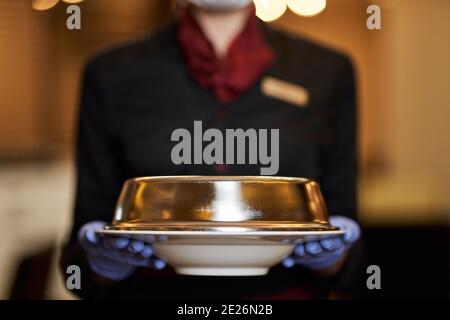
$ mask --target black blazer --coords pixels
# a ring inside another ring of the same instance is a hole
[[[330,213],[356,218],[356,178],[357,174],[355,81],[352,64],[346,56],[308,41],[264,26],[262,31],[275,54],[274,62],[260,81],[237,101],[226,105],[222,104],[209,92],[201,88],[188,73],[176,39],[176,25],[170,25],[149,37],[96,56],[87,65],[83,77],[77,149],[77,186],[72,234],[63,252],[62,265],[77,264],[84,267],[84,275],[91,274],[85,264],[84,256],[76,241],[76,235],[81,225],[92,220],[111,221],[115,204],[123,182],[129,177],[163,175],[259,175],[260,165],[227,165],[225,173],[213,165],[173,165],[170,156],[175,142],[171,142],[171,132],[177,128],[186,128],[192,132],[193,120],[203,120],[203,130],[210,128],[265,128],[280,128],[279,175],[313,178],[319,182]],[[163,281],[165,271],[147,282],[148,290],[142,288],[136,289],[139,273],[118,286],[120,290],[102,288],[85,277],[80,296],[134,296],[151,297],[196,296],[189,277],[174,276]],[[192,280],[196,288],[203,288],[199,296],[228,296],[225,287],[231,285],[243,290],[233,291],[233,296],[248,296],[255,292],[276,292],[279,288],[305,283],[300,275],[307,272],[298,266],[289,271],[278,266],[263,280],[248,279],[248,284],[240,277],[235,284],[232,280]],[[309,104],[301,107],[265,95],[261,89],[261,81],[268,76],[301,86],[309,92]]]

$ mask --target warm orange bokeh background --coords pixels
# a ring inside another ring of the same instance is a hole
[[[326,10],[314,17],[300,17],[288,11],[272,25],[314,39],[325,45],[346,51],[353,57],[358,73],[360,112],[360,160],[361,168],[360,193],[361,221],[366,225],[446,224],[450,210],[450,151],[448,139],[450,135],[449,30],[450,1],[444,0],[374,0],[369,2],[385,5],[382,14],[382,29],[371,31],[366,28],[368,0],[329,0]],[[19,256],[63,237],[69,225],[74,184],[72,163],[73,143],[80,72],[85,61],[93,52],[149,32],[165,20],[171,8],[170,1],[124,0],[87,0],[82,3],[82,31],[68,31],[65,26],[67,4],[61,3],[49,11],[35,12],[27,0],[0,1],[0,299],[6,295],[15,259]],[[48,293],[48,297],[68,297],[54,271],[54,277]]]

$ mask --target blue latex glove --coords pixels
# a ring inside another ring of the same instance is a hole
[[[134,240],[122,237],[99,235],[95,231],[103,229],[106,223],[98,221],[93,221],[82,226],[78,234],[78,241],[86,252],[89,265],[94,272],[109,279],[118,281],[123,280],[130,276],[138,266],[148,266],[158,270],[165,267],[165,262],[153,256],[154,251],[152,245],[138,240]]]
[[[354,220],[341,216],[331,216],[329,220],[331,225],[338,227],[343,230],[345,230],[345,234],[339,237],[327,238],[320,240],[307,242],[296,245],[293,255],[286,258],[282,263],[285,267],[289,268],[297,265],[301,265],[312,270],[323,270],[335,264],[355,242],[359,239],[361,232],[359,225]]]

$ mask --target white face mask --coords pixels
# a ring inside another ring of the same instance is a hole
[[[252,3],[252,0],[190,0],[188,1],[201,8],[207,10],[222,11],[233,10],[237,9],[242,8]]]

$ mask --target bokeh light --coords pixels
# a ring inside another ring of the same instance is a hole
[[[262,20],[266,22],[274,21],[283,15],[287,8],[286,0],[253,0],[256,8],[256,16]]]
[[[59,1],[60,0],[33,0],[32,3],[32,7],[33,9],[41,11],[50,9],[56,5]]]
[[[84,0],[62,0],[63,2],[71,4],[74,4],[82,2]]]
[[[295,13],[301,16],[313,16],[318,14],[324,10],[326,6],[326,0],[288,0],[287,3],[288,7]]]
[[[42,11],[50,9],[57,5],[57,2],[58,4],[59,0],[33,0],[32,3],[32,8],[36,10]],[[81,2],[84,0],[61,0],[64,2],[70,4],[76,4]]]

